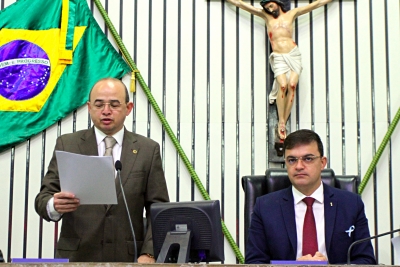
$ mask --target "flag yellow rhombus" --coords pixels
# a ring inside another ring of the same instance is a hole
[[[4,28],[0,30],[0,47],[12,46],[14,42],[22,42],[29,45],[34,48],[39,50],[41,49],[47,58],[33,58],[21,51],[18,58],[6,61],[0,62],[0,68],[6,69],[18,65],[24,65],[22,69],[19,68],[21,73],[11,73],[8,75],[19,75],[20,83],[10,84],[9,98],[0,95],[0,111],[14,111],[39,112],[49,97],[59,80],[66,67],[64,63],[60,58],[59,44],[60,34],[60,29],[38,30],[10,29]],[[78,26],[74,28],[73,52],[85,32],[86,26]],[[38,78],[29,80],[29,85],[23,84],[25,72],[35,71],[38,64],[43,66],[41,73],[36,73]],[[14,92],[20,94],[24,94],[26,99],[13,97]],[[0,83],[4,86],[6,79],[1,78]],[[17,85],[21,85],[20,89]]]

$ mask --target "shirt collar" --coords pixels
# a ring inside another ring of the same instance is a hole
[[[107,135],[105,134],[100,130],[96,127],[94,127],[94,129],[96,137],[97,145],[99,146],[100,144],[104,139]],[[122,129],[113,135],[112,135],[115,139],[116,140],[118,145],[121,146],[122,146],[122,143],[124,135],[124,126]]]
[[[318,202],[322,204],[325,202],[323,202],[324,200],[323,189],[322,180],[321,183],[319,187],[309,196],[312,197]],[[299,191],[293,186],[292,187],[292,191],[294,199],[294,203],[297,204],[301,202],[307,196],[305,195]]]

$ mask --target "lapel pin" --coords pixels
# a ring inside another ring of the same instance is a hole
[[[330,204],[331,208],[333,205],[331,201]]]
[[[351,233],[355,230],[355,226],[354,225],[350,226],[350,228],[344,232],[348,233],[349,237],[351,237]]]
[[[133,150],[131,151],[135,154],[137,154],[137,150]]]

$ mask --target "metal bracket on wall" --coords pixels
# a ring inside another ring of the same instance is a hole
[[[269,135],[268,138],[268,156],[269,162],[280,163],[284,163],[283,150],[283,143],[279,138],[277,134],[278,133],[277,129],[278,125],[278,117],[277,112],[276,103],[274,104],[269,104],[268,123],[267,128],[268,126],[268,131]],[[286,123],[286,127],[288,135],[290,132],[290,117],[289,119]]]

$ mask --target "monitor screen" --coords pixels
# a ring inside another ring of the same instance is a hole
[[[224,247],[219,200],[210,200],[208,201],[174,202],[166,203],[154,203],[151,207],[151,218],[153,238],[154,255],[158,262],[176,263],[189,262],[203,262],[224,261]]]

